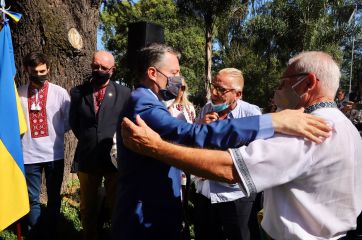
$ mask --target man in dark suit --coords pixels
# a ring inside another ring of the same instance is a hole
[[[76,87],[71,90],[70,125],[78,141],[74,159],[73,168],[77,173],[80,183],[80,195],[81,199],[80,204],[81,220],[84,233],[84,239],[97,239],[97,220],[99,216],[98,209],[98,189],[101,185],[104,177],[104,184],[106,192],[106,205],[110,213],[114,205],[117,179],[117,169],[111,160],[111,150],[115,133],[123,116],[123,110],[131,93],[129,89],[110,80],[115,68],[114,65],[114,58],[111,53],[103,51],[99,51],[94,54],[91,66],[92,72],[92,79]]]
[[[235,147],[258,138],[264,138],[271,137],[275,131],[296,134],[306,133],[310,127],[304,129],[306,117],[318,127],[311,131],[320,133],[322,129],[329,129],[315,119],[310,119],[308,115],[303,115],[301,111],[287,114],[283,112],[270,115],[256,116],[245,118],[216,121],[207,125],[197,124],[190,124],[172,117],[161,100],[169,100],[176,97],[183,81],[180,76],[179,55],[175,50],[168,46],[157,44],[153,44],[140,50],[136,68],[136,74],[141,84],[139,88],[132,92],[125,116],[133,120],[139,114],[151,128],[160,134],[163,138],[173,142],[201,147],[225,149],[229,147]],[[168,239],[166,240],[180,239],[180,234],[182,219],[182,210],[180,196],[180,170],[160,162],[147,160],[147,157],[142,156],[123,147],[120,138],[117,142],[118,148],[118,162],[120,173],[120,181],[118,185],[117,201],[113,217],[112,234],[113,239],[157,240]],[[312,132],[304,134],[310,137]],[[320,141],[317,136],[311,138]]]

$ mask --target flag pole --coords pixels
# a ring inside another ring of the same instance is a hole
[[[16,225],[17,239],[18,240],[22,240],[21,233],[21,225],[20,221],[17,221]]]
[[[5,7],[5,0],[0,0],[0,25],[2,25],[6,29],[0,28],[1,32],[1,44],[5,43],[4,44],[4,46],[9,48],[9,42],[4,40],[5,38],[6,40],[6,33],[8,33],[4,30],[8,30],[10,35],[10,29],[8,29],[7,22],[8,21],[7,16],[8,15],[16,22],[18,22],[21,16],[21,14],[9,11]],[[7,81],[13,77],[12,74],[15,75],[15,70],[15,66],[10,65],[10,67],[9,66],[3,67],[9,71],[9,69],[12,70],[12,66],[14,68],[14,72],[10,72],[10,75],[9,73],[5,71],[1,71],[1,77],[5,77],[5,79],[0,79],[5,81]],[[21,234],[21,225],[19,220],[17,221],[16,222],[16,231],[17,239],[20,240],[22,239]],[[4,61],[9,65],[9,60],[11,63],[11,58],[5,52],[10,50],[8,49],[0,49],[1,56],[5,56],[10,58]],[[1,218],[0,231],[8,226],[13,222],[4,222],[4,218],[2,216]],[[29,210],[29,206],[22,206],[23,215],[25,215]],[[5,136],[11,136],[13,135],[9,135],[9,133],[5,131]],[[4,86],[8,86],[8,85],[12,86],[13,83],[10,82],[10,84],[6,85],[1,85]],[[12,50],[12,44],[10,38],[10,44]],[[20,158],[22,164],[22,155]],[[0,142],[4,141],[0,138]],[[21,130],[19,130],[19,135],[21,132]],[[21,165],[20,166],[20,170],[22,170]],[[20,159],[15,159],[15,161],[19,160]],[[1,112],[2,115],[5,112]],[[16,92],[15,90],[15,94],[17,94]],[[15,163],[19,164],[18,162]],[[0,46],[3,47],[3,45]],[[25,191],[27,194],[26,190]]]

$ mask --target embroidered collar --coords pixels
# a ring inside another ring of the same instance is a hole
[[[306,113],[310,113],[318,109],[323,108],[337,108],[337,104],[334,102],[321,102],[317,103],[306,108],[305,108],[304,112]]]

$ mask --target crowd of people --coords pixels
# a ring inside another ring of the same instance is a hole
[[[31,209],[27,217],[27,238],[32,239],[56,239],[61,199],[60,191],[64,172],[64,133],[71,129],[78,141],[72,166],[80,181],[80,212],[84,239],[100,239],[98,218],[101,214],[98,201],[98,189],[104,184],[107,214],[111,220],[111,239],[158,240],[189,239],[190,234],[185,234],[185,213],[191,181],[195,186],[195,239],[236,240],[258,240],[266,236],[271,239],[344,239],[348,231],[355,229],[357,218],[362,209],[361,177],[357,170],[361,167],[362,140],[356,128],[344,114],[357,115],[352,109],[360,109],[337,94],[340,76],[339,67],[328,54],[321,52],[304,52],[291,59],[273,98],[276,112],[262,115],[260,108],[243,100],[244,77],[241,71],[234,68],[225,68],[216,73],[210,84],[210,98],[198,115],[187,96],[187,80],[181,75],[179,61],[181,54],[171,47],[163,44],[152,44],[139,50],[134,73],[140,84],[133,91],[111,80],[115,70],[115,61],[111,52],[95,51],[90,66],[92,77],[69,92],[51,82],[49,63],[45,55],[38,52],[29,53],[22,62],[30,80],[18,90],[29,130],[22,137],[26,178]],[[48,198],[46,212],[42,213],[39,198],[43,170],[45,174]],[[262,221],[258,223],[256,216],[261,207],[263,211]],[[116,147],[116,162],[112,156]]]

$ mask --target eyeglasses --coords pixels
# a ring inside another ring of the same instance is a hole
[[[278,88],[278,89],[282,89],[287,83],[289,84],[293,84],[292,87],[293,87],[299,84],[303,79],[311,73],[303,72],[301,73],[300,73],[284,76],[280,78],[281,80],[281,82]],[[297,78],[297,80],[292,80],[293,78]]]
[[[284,79],[298,77],[306,76],[310,74],[311,73],[303,72],[301,73],[299,73],[291,75],[284,76],[279,79]]]
[[[227,93],[228,92],[237,90],[232,88],[231,89],[227,89],[213,84],[214,83],[210,83],[210,89],[211,91],[216,90],[216,91],[219,95],[223,95]]]
[[[106,71],[106,72],[110,71],[113,67],[111,67],[109,68],[99,64],[93,64],[92,62],[91,66],[92,70],[99,70]]]

